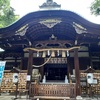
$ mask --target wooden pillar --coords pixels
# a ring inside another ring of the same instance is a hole
[[[14,85],[16,85],[15,97],[15,99],[17,99],[18,91],[18,82]]]
[[[32,73],[32,69],[33,59],[33,51],[29,50],[29,54],[28,63],[27,71],[27,75],[30,75],[31,77]],[[27,82],[27,89],[29,89],[31,82],[31,80]]]
[[[22,65],[23,59],[21,56],[21,60],[20,64],[19,69],[22,70],[22,66],[24,65]]]
[[[44,74],[44,67],[43,65],[40,69],[41,79],[40,81],[42,81]]]
[[[67,68],[68,72],[67,70],[68,74],[68,79],[71,80],[70,77],[71,72],[70,69],[70,61],[68,56],[67,58]]]
[[[23,65],[24,53],[21,53],[21,57],[20,68],[19,66],[20,70],[23,70]]]
[[[41,81],[42,81],[43,78],[45,74],[44,71],[44,66],[40,67]],[[41,64],[45,63],[44,62],[44,58],[42,58]]]
[[[15,57],[15,67],[18,67],[17,62],[17,57]]]
[[[80,79],[80,75],[79,64],[78,53],[78,49],[75,49],[74,52],[74,60],[75,72],[76,84],[76,96],[81,96],[81,90]]]
[[[92,54],[90,48],[88,46],[89,51],[88,49],[89,52],[90,64],[89,66],[93,67],[92,58]]]

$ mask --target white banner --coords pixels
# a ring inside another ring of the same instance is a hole
[[[6,61],[0,61],[0,86],[1,86],[3,75],[5,67]]]

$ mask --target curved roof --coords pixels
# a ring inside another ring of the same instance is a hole
[[[89,42],[93,43],[94,42],[98,43],[100,40],[100,25],[92,23],[80,16],[75,13],[71,12],[72,11],[58,10],[49,10],[47,11],[39,11],[30,13],[20,19],[16,22],[9,26],[5,28],[0,29],[0,47],[5,48],[3,49],[8,49],[13,47],[18,48],[22,48],[30,46],[28,45],[34,46],[36,45],[35,42],[40,41],[45,41],[47,42],[52,35],[53,34],[56,38],[57,36],[57,40],[62,41],[70,41],[70,42],[73,46],[76,39],[78,42],[78,44],[83,44]]]

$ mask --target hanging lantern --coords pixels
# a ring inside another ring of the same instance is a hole
[[[39,52],[37,52],[37,57],[39,57]]]
[[[48,49],[47,53],[49,57],[50,55],[50,51]]]
[[[55,52],[53,50],[51,56],[54,57],[55,57]]]
[[[43,53],[42,57],[45,58],[46,56],[46,52],[44,50]]]
[[[57,54],[58,57],[60,55],[60,51],[58,49]]]
[[[67,51],[67,58],[69,55],[69,51]]]
[[[64,51],[62,51],[62,57],[66,57],[66,52]]]

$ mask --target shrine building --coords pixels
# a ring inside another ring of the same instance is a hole
[[[4,52],[0,52],[0,60],[2,61],[6,61],[6,64],[3,79],[2,81],[1,92],[6,92],[4,91],[11,93],[15,91],[15,86],[12,81],[12,78],[13,74],[10,69],[16,68],[21,70],[20,75],[18,86],[19,89],[28,89],[30,94],[28,95],[31,97],[41,98],[56,97],[66,99],[66,97],[70,98],[74,98],[78,96],[81,96],[88,93],[89,92],[85,89],[89,86],[85,85],[84,85],[86,81],[87,83],[86,77],[87,73],[94,73],[94,78],[98,78],[98,88],[100,88],[100,82],[99,84],[100,78],[100,24],[96,24],[91,22],[84,18],[74,12],[66,10],[62,10],[60,4],[58,4],[52,0],[48,0],[40,6],[40,10],[35,12],[32,12],[24,16],[10,26],[3,28],[0,29],[0,48],[4,49]],[[82,78],[86,78],[82,85]],[[29,81],[25,78],[29,76]],[[99,95],[100,94],[100,90],[98,90]],[[90,69],[90,72],[86,72],[89,71]],[[34,76],[37,75],[36,77]],[[39,77],[37,76],[40,75]]]

